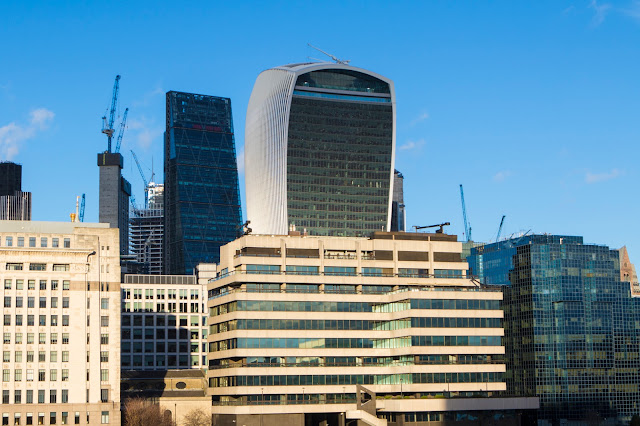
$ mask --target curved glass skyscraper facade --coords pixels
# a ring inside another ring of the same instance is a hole
[[[395,141],[395,98],[392,81],[383,77],[348,65],[330,63],[291,64],[265,71],[257,79],[248,107],[245,144],[247,211],[253,232],[264,234],[283,234],[294,224],[298,230],[306,229],[311,235],[365,236],[374,231],[389,230]]]

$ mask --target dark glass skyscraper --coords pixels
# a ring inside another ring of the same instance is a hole
[[[473,248],[469,260],[471,271],[486,284],[504,284],[505,337],[507,360],[507,392],[518,395],[536,396],[540,398],[539,419],[557,423],[565,419],[595,423],[608,417],[626,421],[639,412],[640,392],[640,335],[640,299],[631,297],[629,283],[620,281],[619,253],[604,246],[584,244],[582,237],[546,235],[531,235]]]
[[[165,272],[169,274],[190,274],[199,262],[219,262],[219,247],[237,238],[242,222],[235,146],[230,99],[226,98],[170,91],[166,96],[165,173]]]

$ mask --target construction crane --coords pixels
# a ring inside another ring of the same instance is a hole
[[[137,156],[133,150],[130,150],[137,166],[140,174],[142,178],[144,185],[145,198],[144,203],[144,208],[147,209],[148,207],[148,182],[145,176],[140,163],[137,157]]]
[[[133,206],[134,212],[136,212],[140,210],[137,205],[134,195],[132,195],[134,194],[130,195],[130,201],[132,208]]]
[[[121,77],[120,75],[117,75],[114,82],[112,98],[111,107],[109,112],[109,116],[108,121],[106,115],[102,117],[103,123],[102,133],[106,134],[108,138],[108,147],[107,152],[111,153],[111,145],[112,137],[114,133],[114,124],[115,116],[117,105],[117,100],[119,88],[119,81]]]
[[[443,233],[443,228],[444,226],[448,226],[451,224],[448,222],[447,222],[439,224],[426,226],[413,226],[413,227],[417,232],[417,230],[430,228],[439,227],[435,232],[440,234]]]
[[[82,222],[84,221],[85,207],[85,194],[83,193],[81,197],[81,202],[79,210],[79,221]]]
[[[468,224],[466,209],[463,189],[463,185],[461,183],[460,185],[460,192],[462,207],[463,218],[464,222],[465,234],[467,241],[472,241],[472,236],[471,234],[472,230],[470,224],[469,222]]]
[[[503,215],[501,220],[497,234],[495,241],[498,242],[502,231],[504,222],[506,215]]]
[[[309,47],[310,47],[328,56],[329,57],[338,64],[342,64],[347,65],[349,64],[350,60],[342,60],[329,53],[326,52],[314,46],[309,43],[307,43]]]
[[[126,108],[123,115],[123,119],[121,123],[119,128],[119,132],[117,137],[116,144],[114,152],[119,154],[121,144],[126,124],[127,117],[128,113],[128,108]]]

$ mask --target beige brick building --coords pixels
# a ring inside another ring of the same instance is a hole
[[[100,424],[120,424],[120,274],[118,230],[103,224],[52,222],[0,221],[0,278],[3,300],[3,368],[1,413],[3,425]]]

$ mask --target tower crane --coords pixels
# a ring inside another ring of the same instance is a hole
[[[145,194],[144,207],[146,210],[148,207],[148,182],[145,176],[140,163],[137,157],[137,156],[133,150],[130,150],[134,159],[144,184],[144,190]]]
[[[498,242],[500,237],[504,222],[506,215],[503,215],[501,220],[497,234],[496,239],[495,241]]]
[[[102,133],[106,134],[108,138],[108,147],[107,152],[111,153],[111,147],[112,137],[114,133],[114,124],[119,88],[119,81],[121,77],[120,75],[117,75],[114,82],[112,98],[111,107],[109,112],[109,116],[108,121],[106,115],[102,117],[103,123]]]
[[[417,232],[417,230],[430,228],[439,227],[435,232],[440,234],[443,233],[443,228],[444,226],[448,226],[451,224],[448,222],[447,222],[439,224],[426,226],[413,226],[413,227]]]
[[[126,108],[123,115],[123,119],[119,127],[119,132],[117,137],[116,144],[114,152],[119,154],[121,144],[126,124],[127,117],[128,113],[128,108]]]
[[[472,229],[470,225],[470,223],[468,223],[466,209],[463,189],[463,185],[461,183],[460,185],[460,193],[462,206],[463,218],[464,222],[465,234],[467,241],[472,241],[472,237],[471,235]]]

